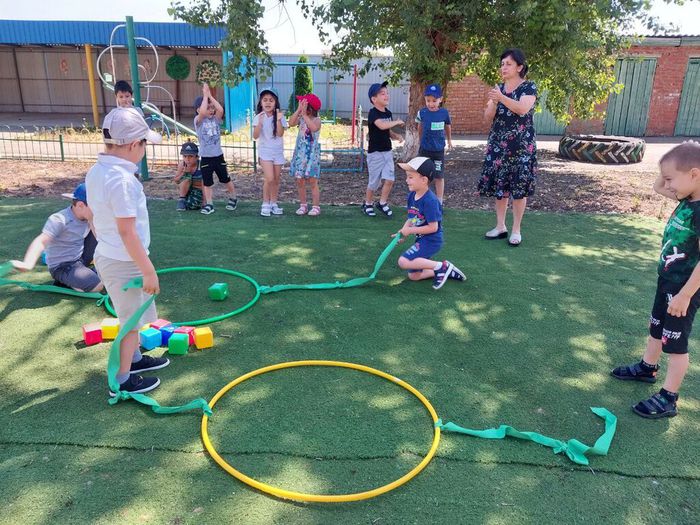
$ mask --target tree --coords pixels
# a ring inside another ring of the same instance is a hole
[[[634,40],[625,33],[631,33],[634,21],[640,21],[651,31],[662,29],[657,20],[649,14],[651,0],[483,0],[475,1],[443,0],[295,0],[318,29],[323,42],[333,47],[325,65],[342,70],[349,70],[352,59],[366,59],[361,74],[380,67],[388,71],[390,83],[408,77],[410,85],[405,155],[413,155],[417,149],[415,115],[423,104],[422,90],[430,82],[440,83],[443,87],[473,72],[490,85],[498,80],[498,59],[504,48],[519,47],[526,53],[530,67],[529,77],[537,83],[540,91],[548,90],[548,107],[558,118],[567,121],[573,116],[587,118],[593,114],[596,103],[603,102],[616,88],[613,67],[615,59]],[[263,71],[272,64],[260,22],[262,14],[262,0],[221,0],[218,9],[211,10],[208,0],[186,0],[173,0],[172,14],[190,23],[225,23],[229,33],[222,43],[223,47],[248,56],[257,56]],[[376,52],[388,48],[394,55],[390,58],[373,58]],[[664,0],[664,2],[682,4],[684,0]],[[472,100],[473,104],[484,105],[484,100]],[[236,74],[229,72],[229,79],[236,81]]]
[[[294,89],[289,98],[288,110],[292,112],[296,111],[298,102],[295,95],[302,95],[312,93],[313,89],[313,80],[310,67],[304,66],[296,66],[294,73]],[[298,60],[299,63],[308,63],[308,57],[301,55]]]

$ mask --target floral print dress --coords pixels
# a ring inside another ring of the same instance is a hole
[[[299,131],[297,136],[295,148],[290,165],[290,175],[296,178],[320,178],[320,159],[321,149],[319,140],[320,130],[313,132],[309,130],[305,120],[302,117],[299,122]]]
[[[530,196],[534,193],[537,173],[536,138],[533,120],[535,105],[524,117],[512,112],[499,101],[488,139],[486,154],[478,184],[478,192],[483,196],[501,198],[510,194],[515,200]],[[504,84],[499,84],[500,90],[511,99],[518,100],[523,96],[530,95],[537,96],[537,88],[532,81],[524,81],[511,93],[505,93]]]

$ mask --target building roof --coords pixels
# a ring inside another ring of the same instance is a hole
[[[0,20],[0,45],[80,45],[89,44],[108,47],[113,28],[126,22],[91,21],[38,21],[16,20]],[[183,23],[172,23],[134,22],[135,36],[146,38],[156,46],[163,47],[218,47],[219,42],[226,34],[224,26],[197,27]],[[125,27],[116,31],[113,44],[126,45],[126,31]],[[144,42],[137,40],[137,46],[148,45]]]

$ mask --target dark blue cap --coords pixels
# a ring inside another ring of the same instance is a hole
[[[368,92],[368,96],[370,100],[383,88],[387,87],[388,83],[386,80],[385,82],[381,83],[375,83],[370,86]]]
[[[62,196],[73,200],[77,200],[83,202],[87,204],[86,187],[84,183],[80,183],[75,189],[72,193],[66,193],[62,194]]]
[[[436,98],[438,98],[442,97],[442,90],[439,84],[431,84],[427,86],[426,87],[424,91],[424,96],[432,96]]]

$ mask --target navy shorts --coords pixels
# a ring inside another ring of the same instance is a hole
[[[700,304],[700,290],[691,298],[686,315],[682,317],[675,317],[667,313],[668,305],[673,296],[679,292],[685,283],[675,283],[659,277],[649,324],[649,333],[651,337],[662,341],[662,349],[664,353],[683,354],[688,353],[688,341],[694,318]]]
[[[426,157],[432,160],[435,166],[435,170],[434,179],[444,179],[444,160],[445,154],[444,150],[436,151],[425,150],[420,147],[418,156]]]
[[[200,169],[204,186],[209,187],[213,186],[214,183],[213,178],[213,174],[216,173],[218,178],[221,183],[227,183],[231,181],[227,169],[227,165],[223,154],[217,157],[202,157],[200,163]]]
[[[423,238],[416,240],[413,245],[404,252],[401,256],[409,260],[414,260],[418,258],[424,258],[429,259],[437,253],[438,253],[442,246],[442,241],[427,241]],[[423,271],[421,270],[408,270],[409,273]]]

